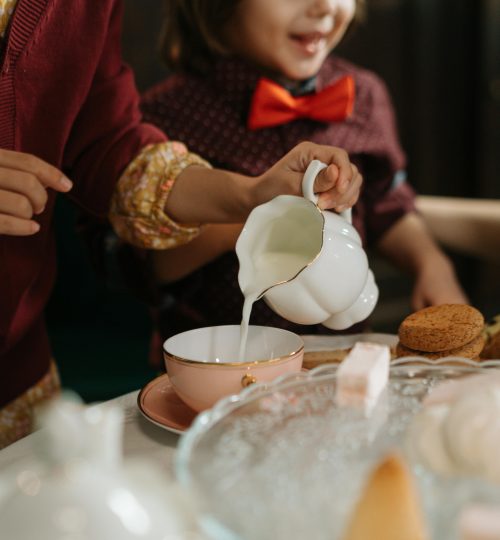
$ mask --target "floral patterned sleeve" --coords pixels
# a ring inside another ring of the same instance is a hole
[[[187,243],[199,234],[199,226],[195,224],[180,224],[171,219],[164,211],[167,198],[178,175],[188,166],[195,165],[210,167],[210,164],[195,154],[189,152],[183,144],[175,141],[169,141],[145,147],[128,166],[119,180],[112,199],[110,214],[110,220],[117,234],[124,240],[138,247],[150,249],[168,249]]]

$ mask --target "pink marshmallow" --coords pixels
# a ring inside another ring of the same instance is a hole
[[[341,407],[353,407],[362,409],[367,415],[376,404],[387,383],[389,375],[390,351],[388,346],[365,342],[357,342],[350,352],[340,365],[337,372],[336,404]]]

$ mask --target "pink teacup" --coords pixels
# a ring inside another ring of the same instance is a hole
[[[180,333],[166,340],[163,346],[166,367],[172,386],[180,398],[194,410],[201,411],[211,407],[221,398],[233,394],[237,394],[243,388],[255,382],[269,381],[280,375],[301,370],[304,350],[304,343],[298,335],[282,329],[260,326],[249,326],[246,354],[243,361],[238,360],[240,337],[240,325],[201,328]]]

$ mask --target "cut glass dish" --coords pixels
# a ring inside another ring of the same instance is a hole
[[[456,357],[438,361],[428,361],[414,356],[392,362],[389,384],[369,418],[352,409],[339,409],[334,402],[337,365],[325,365],[310,371],[285,376],[270,383],[250,386],[238,395],[221,400],[214,408],[199,415],[192,426],[181,439],[176,460],[176,474],[181,483],[195,496],[200,508],[200,520],[206,535],[217,540],[339,539],[370,470],[387,453],[396,449],[408,459],[415,475],[428,527],[433,539],[448,540],[457,539],[456,519],[462,505],[469,501],[500,502],[500,488],[472,478],[445,478],[434,474],[409,457],[405,437],[408,425],[421,406],[421,400],[435,385],[444,380],[500,368],[500,361],[476,362]]]

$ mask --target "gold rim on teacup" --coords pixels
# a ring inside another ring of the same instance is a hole
[[[183,358],[172,354],[164,349],[163,351],[164,355],[170,360],[172,360],[182,364],[191,364],[203,367],[216,366],[233,367],[250,366],[257,367],[261,365],[271,364],[278,364],[285,361],[294,356],[301,353],[304,348],[303,344],[300,348],[286,355],[284,355],[274,358],[243,362],[215,362],[200,360],[195,360]]]

